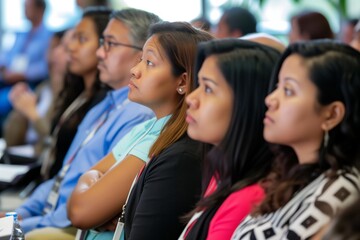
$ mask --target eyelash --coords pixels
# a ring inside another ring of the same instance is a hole
[[[286,96],[292,96],[293,94],[293,90],[286,87],[284,87],[284,91]]]
[[[153,66],[154,65],[151,61],[147,60],[146,61],[146,65],[149,66]]]
[[[204,89],[205,93],[212,93],[213,92],[211,88],[206,85],[205,84]]]
[[[87,41],[87,40],[88,39],[83,36],[78,36],[78,41],[81,43],[83,43]]]
[[[116,44],[114,42],[110,41],[107,42],[107,43],[109,47],[112,47]]]

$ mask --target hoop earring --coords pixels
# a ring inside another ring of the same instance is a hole
[[[325,149],[328,145],[329,139],[329,134],[327,130],[326,130],[324,134],[323,146]]]

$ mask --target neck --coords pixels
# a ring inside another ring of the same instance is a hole
[[[168,115],[174,113],[178,105],[181,102],[179,97],[177,95],[176,97],[165,100],[164,100],[160,103],[155,104],[152,106],[148,106],[155,114],[157,118],[158,119],[159,119]]]
[[[42,21],[41,19],[34,19],[32,22],[32,29],[35,29],[41,25]]]
[[[88,75],[83,76],[84,86],[85,84],[85,90],[83,91],[90,92],[96,79],[96,71],[92,72],[87,74]]]
[[[317,144],[313,144],[303,145],[305,144],[300,145],[292,146],[297,156],[299,164],[309,164],[318,162],[319,152],[319,147],[321,143],[315,143]]]
[[[115,81],[112,83],[108,83],[108,86],[115,90],[121,89],[122,88],[128,85],[128,82],[122,81]]]
[[[164,117],[168,115],[173,113],[175,109],[175,106],[165,106],[157,108],[150,107],[153,111],[154,112],[157,119],[163,118]]]

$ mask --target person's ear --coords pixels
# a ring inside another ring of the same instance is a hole
[[[178,80],[177,91],[180,95],[184,95],[188,90],[189,89],[188,86],[188,75],[185,71],[184,73],[182,73]]]
[[[345,108],[344,104],[340,101],[335,101],[325,107],[325,113],[324,111],[325,117],[325,119],[321,126],[324,131],[329,131],[338,125],[343,119],[345,115]]]

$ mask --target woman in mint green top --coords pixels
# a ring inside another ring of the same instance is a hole
[[[131,70],[131,75],[128,98],[133,101],[146,106],[154,111],[156,118],[136,127],[117,144],[113,151],[109,154],[90,170],[81,177],[68,202],[68,215],[74,226],[83,229],[94,229],[87,232],[86,239],[111,239],[119,216],[126,201],[131,186],[136,176],[150,158],[155,158],[165,149],[171,146],[186,134],[187,125],[185,121],[187,106],[184,100],[186,96],[193,88],[193,68],[197,44],[202,41],[206,41],[212,39],[211,35],[203,31],[193,28],[187,23],[164,23],[154,24],[160,29],[165,26],[166,30],[150,36],[144,45],[140,62]],[[152,137],[159,133],[158,138]],[[154,144],[150,143],[153,138]]]
[[[149,158],[148,156],[150,147],[151,147],[159,135],[162,129],[167,122],[171,115],[166,116],[159,119],[155,118],[157,117],[140,124],[136,126],[116,144],[112,151],[113,155],[118,163],[119,162],[124,159],[127,155],[131,155],[135,156],[139,158],[145,162],[148,162]]]

